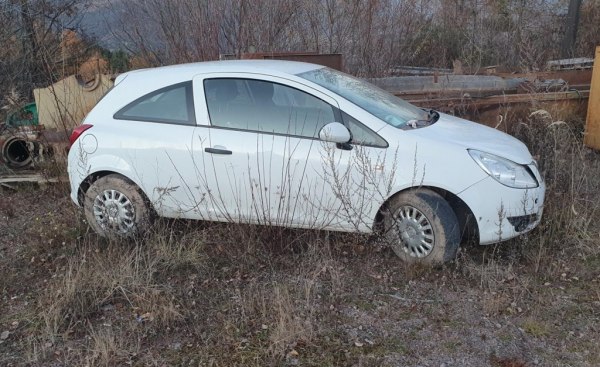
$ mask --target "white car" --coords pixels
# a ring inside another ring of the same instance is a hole
[[[409,262],[443,263],[454,258],[460,243],[473,239],[483,245],[503,241],[533,229],[540,221],[546,186],[529,151],[522,142],[492,128],[433,111],[422,110],[366,82],[322,66],[300,62],[251,60],[206,62],[132,71],[118,76],[115,85],[73,132],[68,162],[72,201],[84,208],[86,218],[97,233],[108,238],[126,237],[147,231],[154,216],[234,222],[364,233],[379,232],[401,258]]]

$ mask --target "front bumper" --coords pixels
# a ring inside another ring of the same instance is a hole
[[[465,202],[471,210],[478,227],[480,245],[485,245],[504,241],[530,231],[538,225],[542,217],[545,191],[545,183],[539,178],[539,187],[531,189],[518,189],[505,186],[496,181],[492,177],[488,177],[458,194],[459,198]]]

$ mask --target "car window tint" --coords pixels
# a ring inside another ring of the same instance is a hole
[[[356,119],[344,112],[342,112],[342,117],[344,121],[348,127],[351,133],[352,137],[351,143],[354,144],[364,145],[376,147],[388,147],[387,142],[377,134],[365,126]]]
[[[249,79],[231,79],[220,78],[204,80],[204,85],[209,115],[213,126],[280,134],[286,134],[312,138],[317,137],[321,128],[328,123],[335,121],[333,108],[325,102],[309,94],[285,85],[264,81]]]
[[[124,119],[154,122],[177,123],[195,125],[195,120],[191,82],[185,82],[157,90],[138,99],[126,106],[114,115],[116,119]]]

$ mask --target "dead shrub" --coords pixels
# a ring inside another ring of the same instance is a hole
[[[318,322],[322,307],[342,292],[341,266],[335,259],[328,244],[317,241],[307,243],[307,249],[300,255],[278,256],[267,252],[265,257],[270,258],[271,272],[267,266],[258,273],[254,270],[252,278],[237,279],[231,282],[227,289],[222,289],[216,297],[223,299],[218,307],[214,305],[206,312],[222,319],[219,323],[222,327],[217,335],[214,331],[209,339],[215,338],[221,342],[236,346],[231,360],[239,361],[250,355],[268,364],[277,364],[284,360],[291,351],[313,344],[322,327]],[[226,314],[220,313],[222,308],[228,309]],[[293,265],[289,263],[291,257],[294,261]]]
[[[209,241],[210,235],[204,231],[197,230],[192,224],[188,223],[188,227],[181,231],[176,227],[170,225],[164,221],[159,221],[153,228],[151,233],[147,234],[141,245],[157,259],[159,270],[172,272],[188,268],[194,269],[203,267],[207,259],[205,252],[205,244]]]
[[[585,257],[598,254],[599,249],[593,238],[598,229],[596,224],[600,218],[600,202],[597,197],[600,190],[600,182],[597,178],[600,174],[600,163],[597,153],[583,146],[583,120],[574,117],[564,121],[555,121],[550,114],[540,109],[532,113],[527,121],[517,126],[514,135],[526,143],[534,156],[538,158],[540,169],[545,178],[547,189],[543,220],[539,228],[531,234],[518,239],[528,261],[533,264],[536,272],[547,269],[553,259],[575,257]]]
[[[598,256],[600,249],[598,245],[598,233],[600,229],[597,224],[600,217],[600,201],[597,196],[600,191],[600,162],[597,153],[583,146],[583,121],[575,116],[557,122],[550,113],[544,110],[536,110],[515,126],[512,134],[524,142],[537,160],[541,174],[545,178],[546,192],[542,221],[534,231],[505,242],[489,246],[472,246],[458,258],[456,269],[469,279],[475,281],[487,294],[482,301],[482,306],[486,313],[495,314],[505,312],[511,304],[527,303],[540,283],[553,282],[570,262],[590,259]]]
[[[159,330],[172,326],[183,320],[185,316],[176,301],[176,291],[162,278],[172,275],[185,268],[201,269],[205,258],[201,255],[202,243],[192,235],[176,236],[170,232],[166,231],[149,237],[142,243],[113,243],[103,244],[97,240],[88,239],[68,263],[63,275],[50,282],[46,291],[39,299],[39,313],[37,322],[32,325],[36,334],[34,360],[45,354],[41,345],[47,342],[51,344],[68,340],[70,334],[77,332],[89,332],[92,342],[92,349],[84,353],[93,360],[101,361],[105,365],[111,365],[110,350],[119,348],[117,344],[123,341],[92,326],[103,308],[121,305],[131,323],[141,323],[147,325],[144,329]]]
[[[154,276],[158,269],[158,264],[160,260],[138,245],[129,250],[110,245],[105,251],[85,251],[81,256],[70,261],[63,277],[48,288],[46,296],[42,298],[40,315],[43,321],[46,336],[52,341],[58,334],[71,332],[75,326],[99,311],[102,306],[119,302],[125,303],[133,310],[140,310],[139,313],[151,313],[156,324],[161,325],[169,325],[182,317],[175,307],[168,288],[154,282]]]
[[[90,325],[89,330],[90,339],[85,358],[86,365],[107,366],[113,366],[118,364],[123,361],[127,361],[131,355],[136,355],[140,348],[139,342],[133,341],[133,342],[124,335],[120,335],[111,328],[102,326],[94,328]]]

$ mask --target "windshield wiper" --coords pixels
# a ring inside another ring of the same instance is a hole
[[[416,119],[414,119],[407,121],[406,125],[414,129],[431,125],[439,120],[440,114],[436,111],[432,109],[433,110],[427,110],[423,109],[428,113],[426,120]]]
[[[436,111],[432,109],[428,111],[428,120],[430,124],[432,124],[438,121],[440,117],[440,114]]]

